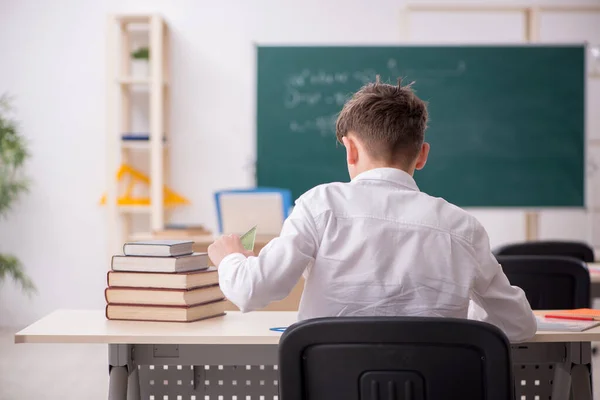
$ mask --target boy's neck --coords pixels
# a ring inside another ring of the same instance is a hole
[[[390,164],[382,162],[370,161],[363,166],[357,170],[357,174],[361,174],[361,173],[376,169],[383,168],[391,168],[401,170],[407,173],[412,176],[414,175],[415,168],[412,166],[408,168],[397,164]]]

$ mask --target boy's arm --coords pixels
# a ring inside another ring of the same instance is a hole
[[[292,212],[283,225],[280,235],[269,242],[261,251],[257,257],[252,256],[247,257],[240,251],[226,255],[218,262],[219,284],[225,296],[243,312],[260,309],[267,306],[270,302],[283,299],[289,294],[300,278],[308,265],[313,261],[318,248],[318,234],[313,217],[302,202],[297,202]]]
[[[537,323],[528,301],[522,289],[511,285],[505,274],[490,250],[489,239],[487,234],[482,226],[477,224],[474,234],[474,244],[476,261],[479,266],[472,295],[472,301],[469,308],[469,318],[490,323],[500,328],[512,342],[526,341],[535,335],[537,328]]]

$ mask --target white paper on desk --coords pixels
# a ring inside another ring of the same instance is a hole
[[[580,332],[591,328],[600,325],[600,321],[586,321],[564,320],[552,319],[536,316],[537,322],[538,331]]]

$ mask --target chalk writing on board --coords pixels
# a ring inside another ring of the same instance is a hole
[[[406,78],[420,82],[434,83],[446,78],[458,77],[464,74],[468,68],[466,62],[462,60],[453,65],[443,67],[435,66],[418,68],[414,67],[402,68],[396,58],[389,58],[383,70],[377,70],[373,68],[367,68],[355,71],[328,71],[324,69],[313,70],[305,69],[288,75],[285,80],[284,107],[289,110],[301,107],[311,107],[317,109],[328,106],[327,110],[334,106],[339,111],[353,93],[347,91],[347,83],[356,83],[362,85],[375,81],[377,74],[381,75],[382,80],[395,85],[398,77]],[[305,120],[294,119],[289,121],[289,130],[294,133],[317,132],[323,137],[335,134],[335,124],[338,113],[334,114],[328,114]],[[321,111],[322,114],[329,111]],[[411,82],[403,82],[407,84]]]
[[[304,121],[298,121],[294,120],[289,123],[289,128],[291,132],[298,133],[302,133],[310,131],[317,131],[322,136],[329,136],[335,134],[335,125],[338,115],[337,113],[329,115],[320,116],[310,120]]]
[[[336,92],[332,94],[324,94],[320,92],[306,92],[304,93],[292,88],[288,88],[285,95],[284,105],[288,109],[293,109],[301,105],[315,106],[324,103],[330,105],[342,106],[351,97],[352,93],[342,92]]]
[[[337,83],[344,84],[348,82],[350,74],[346,72],[328,72],[321,70],[314,72],[304,68],[301,72],[293,74],[287,78],[287,86],[291,87],[300,88],[309,85],[332,85]]]
[[[435,79],[440,79],[450,77],[457,77],[463,75],[467,69],[467,63],[463,60],[459,61],[454,67],[448,68],[433,67],[429,68],[401,68],[397,60],[391,57],[387,62],[385,71],[378,71],[373,68],[367,68],[362,70],[350,72],[346,71],[326,71],[322,70],[314,71],[307,69],[291,74],[286,80],[286,87],[291,88],[302,88],[310,86],[333,86],[337,84],[345,84],[353,80],[363,85],[375,81],[377,74],[390,77],[394,80],[399,77],[408,77],[411,79],[432,81]]]
[[[301,104],[306,104],[310,106],[318,104],[322,98],[322,94],[318,92],[306,93],[301,93],[300,91],[293,89],[288,89],[286,94],[285,103],[285,108],[291,109],[296,107]]]

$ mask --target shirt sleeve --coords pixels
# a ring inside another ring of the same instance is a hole
[[[243,312],[257,310],[265,307],[271,302],[283,299],[289,294],[296,284],[309,264],[313,262],[318,248],[318,234],[314,219],[307,207],[299,200],[289,216],[284,223],[280,235],[269,242],[261,251],[257,257],[246,257],[239,253],[229,255],[224,258],[218,267],[220,287],[225,296]]]
[[[489,238],[483,227],[478,222],[474,232],[474,245],[476,261],[479,267],[476,277],[469,309],[469,318],[493,324],[502,330],[511,342],[520,342],[531,338],[535,335],[537,328],[537,322],[529,303],[522,289],[511,284],[490,249]]]

